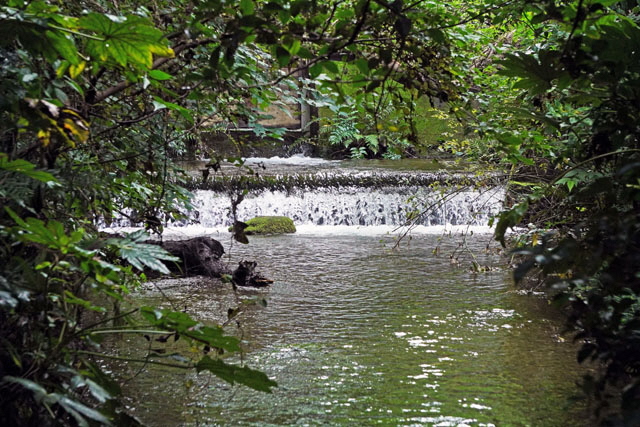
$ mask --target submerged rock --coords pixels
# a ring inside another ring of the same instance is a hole
[[[277,234],[294,233],[296,232],[296,228],[292,219],[284,216],[259,216],[245,222],[247,226],[244,231],[245,235],[266,234]]]

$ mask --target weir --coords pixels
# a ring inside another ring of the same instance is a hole
[[[232,225],[234,219],[230,208],[232,200],[242,194],[243,198],[236,211],[237,220],[245,221],[255,216],[277,215],[290,217],[296,225],[337,226],[402,226],[410,224],[427,226],[442,225],[487,225],[490,218],[501,210],[505,192],[498,179],[489,175],[479,177],[474,174],[445,171],[428,171],[392,170],[385,168],[370,168],[340,167],[334,162],[299,157],[287,163],[282,159],[253,159],[252,166],[260,165],[260,172],[248,175],[229,173],[206,180],[194,179],[188,186],[196,195],[195,205],[197,210],[192,219],[204,227],[220,227]],[[317,169],[311,173],[309,165]]]
[[[401,226],[413,223],[426,226],[439,225],[487,225],[490,217],[499,211],[505,191],[499,187],[474,189],[462,188],[444,188],[437,190],[426,188],[403,186],[374,189],[355,186],[337,188],[319,188],[312,190],[295,189],[289,192],[264,190],[256,194],[248,194],[237,207],[237,219],[245,221],[256,216],[273,215],[288,216],[298,225],[319,225],[373,226],[384,225]],[[229,196],[208,190],[196,191],[197,221],[204,227],[228,226],[233,223]]]

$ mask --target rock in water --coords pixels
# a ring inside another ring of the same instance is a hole
[[[296,228],[292,219],[284,216],[259,216],[246,221],[247,228],[244,231],[246,235],[263,234],[261,235],[293,233],[296,233]]]
[[[162,243],[162,247],[174,256],[179,258],[181,261],[173,262],[166,262],[167,267],[173,272],[185,276],[190,276],[201,275],[211,277],[220,277],[224,274],[229,274],[230,270],[221,258],[224,253],[224,249],[221,243],[209,237],[197,237],[188,240],[172,241],[166,241]]]

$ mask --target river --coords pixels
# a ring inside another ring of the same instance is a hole
[[[177,228],[172,235],[208,234],[226,244],[231,266],[243,259],[257,260],[260,271],[275,281],[267,290],[242,289],[236,296],[229,285],[208,278],[166,279],[147,284],[133,296],[139,302],[177,307],[207,322],[224,323],[229,308],[254,299],[264,299],[267,305],[253,304],[227,327],[229,333],[243,338],[244,353],[233,360],[264,371],[279,384],[270,395],[239,386],[232,386],[205,374],[188,373],[155,366],[121,366],[131,412],[148,425],[269,425],[566,426],[586,424],[584,403],[571,401],[582,372],[575,360],[576,345],[561,333],[562,320],[542,295],[518,291],[511,282],[509,271],[486,226],[430,225],[419,227],[397,244],[395,226],[318,225],[308,222],[291,235],[252,237],[249,245],[230,245],[230,235],[222,228]],[[126,353],[142,340],[129,336],[120,343]],[[474,273],[472,261],[486,270]]]

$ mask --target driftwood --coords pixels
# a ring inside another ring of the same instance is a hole
[[[232,278],[232,283],[237,286],[264,287],[270,285],[274,281],[264,277],[254,270],[258,264],[254,261],[241,261],[238,267],[233,271]]]

